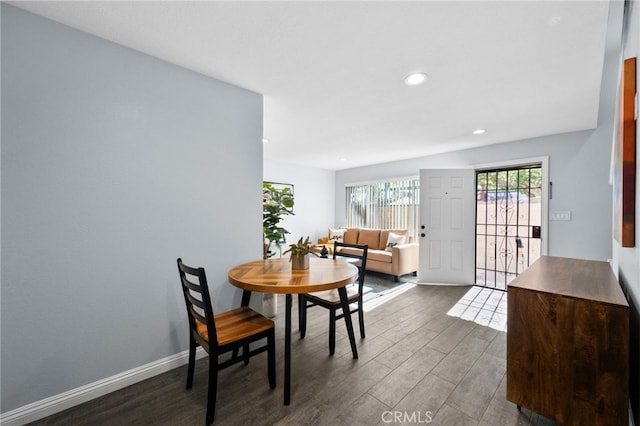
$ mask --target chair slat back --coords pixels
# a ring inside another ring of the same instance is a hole
[[[179,257],[177,261],[180,278],[192,337],[209,352],[209,345],[213,346],[217,346],[217,338],[214,315],[204,268],[193,268],[185,265]],[[197,327],[198,322],[207,326],[208,342],[203,339],[198,332]]]
[[[333,255],[333,259],[336,259],[340,257],[344,257],[357,259],[360,261],[355,265],[359,268],[358,281],[358,290],[361,295],[362,293],[364,282],[368,249],[368,245],[351,244],[347,243],[334,242]],[[356,249],[354,252],[340,250],[344,248]]]

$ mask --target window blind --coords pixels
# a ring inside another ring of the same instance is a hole
[[[415,242],[419,224],[419,179],[412,178],[390,181],[362,184],[346,185],[347,227],[353,227],[391,229],[407,229]]]

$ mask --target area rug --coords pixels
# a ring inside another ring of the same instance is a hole
[[[415,285],[417,281],[417,277],[410,275],[401,276],[397,282],[393,276],[367,271],[365,277],[365,282],[363,288],[363,296],[364,310],[367,311],[373,309],[383,303],[397,296]]]
[[[408,282],[415,282],[417,277],[411,275],[401,276],[397,282],[395,281],[393,276],[370,271],[366,271],[365,275],[364,292],[365,294],[370,293],[374,293],[378,294],[390,291]]]

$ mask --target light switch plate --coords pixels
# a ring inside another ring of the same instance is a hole
[[[550,213],[550,220],[555,221],[570,221],[571,219],[571,211],[554,211]]]

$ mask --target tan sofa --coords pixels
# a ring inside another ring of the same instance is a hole
[[[418,269],[419,253],[419,247],[418,243],[413,243],[411,238],[406,230],[389,230],[358,228],[346,228],[342,242],[352,244],[364,244],[368,245],[368,250],[366,270],[374,271],[386,274],[393,275],[397,282],[399,276],[411,273],[416,274]],[[385,250],[390,232],[399,235],[405,235],[405,242],[391,247],[389,251]],[[333,246],[331,242],[321,241],[329,247]]]

